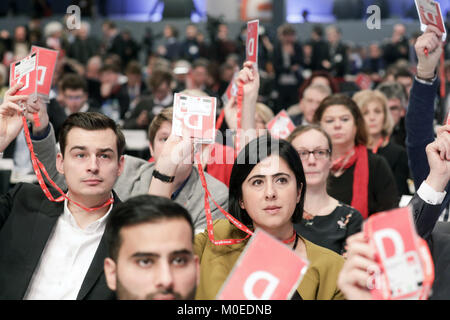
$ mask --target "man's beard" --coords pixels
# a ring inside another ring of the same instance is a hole
[[[186,297],[182,297],[181,294],[170,289],[166,290],[161,290],[154,292],[146,294],[144,300],[154,300],[156,296],[161,295],[169,295],[169,294],[174,296],[175,300],[194,300],[196,291],[196,285],[189,293]],[[128,291],[121,283],[119,279],[117,279],[116,284],[116,295],[119,300],[139,300],[139,297]]]

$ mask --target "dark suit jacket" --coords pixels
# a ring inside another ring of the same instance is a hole
[[[7,194],[0,196],[0,300],[18,300],[23,299],[43,251],[59,217],[64,211],[64,202],[51,202],[46,197],[38,185],[20,183]],[[103,236],[77,296],[78,300],[90,299],[95,300],[109,300],[115,298],[115,294],[107,286],[103,269],[104,260],[108,252],[105,236]],[[120,201],[114,192],[115,203]],[[57,196],[56,190],[52,190],[52,195]]]
[[[413,209],[414,218],[418,234],[426,240],[429,246],[432,257],[433,257],[435,278],[432,289],[432,293],[429,299],[432,300],[450,299],[450,222],[437,222],[440,214],[440,205],[430,205],[426,203],[416,194],[413,198],[410,203]]]
[[[425,149],[428,144],[434,141],[435,135],[433,126],[434,118],[434,103],[439,85],[438,79],[431,85],[423,84],[414,80],[410,95],[409,103],[405,119],[406,131],[407,136],[406,140],[406,144],[410,168],[414,179],[416,191],[429,174],[429,165]],[[441,206],[441,212],[448,206],[450,199],[449,184],[446,188],[447,194]]]

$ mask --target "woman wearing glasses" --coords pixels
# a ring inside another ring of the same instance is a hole
[[[357,209],[365,219],[371,214],[396,208],[398,204],[398,194],[393,174],[387,162],[383,157],[371,153],[366,149],[367,139],[367,133],[363,117],[356,103],[350,98],[341,94],[335,94],[324,99],[316,111],[314,118],[314,123],[319,124],[330,136],[333,148],[331,172],[327,182],[327,190],[329,195]]]
[[[294,225],[297,232],[310,241],[316,244],[334,251],[340,254],[344,253],[344,248],[347,237],[360,231],[363,219],[360,213],[355,209],[337,200],[329,195],[326,190],[328,177],[332,166],[332,146],[330,137],[323,129],[316,125],[309,125],[296,128],[287,139],[297,151],[300,157],[304,170],[307,185],[305,199],[303,214],[303,219]]]

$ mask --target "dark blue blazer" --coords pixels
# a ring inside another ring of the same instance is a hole
[[[425,149],[427,145],[435,140],[433,124],[435,111],[434,107],[439,85],[439,81],[436,79],[432,85],[423,84],[414,79],[410,95],[410,99],[405,122],[407,135],[406,144],[410,168],[414,179],[414,183],[417,190],[421,184],[426,178],[430,171]],[[449,184],[446,188],[447,194],[441,206],[441,211],[447,207],[450,201]]]

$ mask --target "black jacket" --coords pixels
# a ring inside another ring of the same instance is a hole
[[[436,222],[439,218],[441,210],[440,209],[441,205],[432,205],[428,204],[424,201],[416,194],[413,198],[410,203],[413,209],[413,213],[417,231],[419,235],[427,241],[433,260],[435,277],[432,289],[432,293],[429,300],[446,300],[450,299],[450,268],[448,267],[450,263],[450,222]]]
[[[43,251],[59,217],[64,211],[64,202],[52,202],[48,200],[38,185],[20,183],[6,194],[0,197],[0,300],[18,300],[23,299],[41,257]],[[109,300],[115,298],[115,294],[107,286],[103,266],[108,253],[105,235],[103,236],[77,296],[77,300]],[[115,203],[120,202],[119,198],[114,194]],[[51,190],[53,196],[57,195],[56,190]]]

